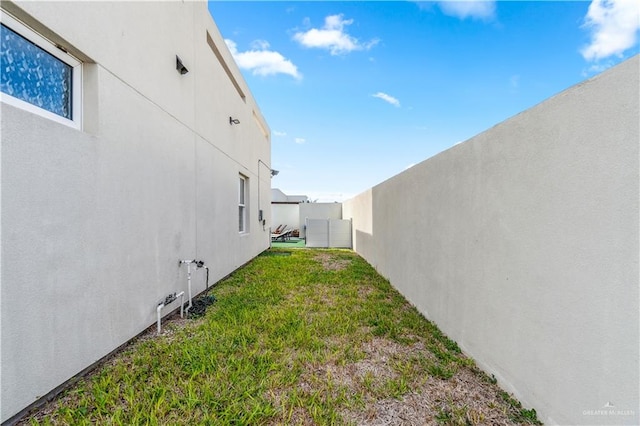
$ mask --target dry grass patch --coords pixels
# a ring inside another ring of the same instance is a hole
[[[371,399],[362,410],[348,410],[343,413],[345,420],[354,424],[370,426],[387,425],[451,424],[456,425],[513,425],[522,423],[513,419],[518,414],[500,399],[498,390],[492,385],[481,379],[478,374],[467,368],[459,370],[450,380],[445,380],[429,377],[422,386],[416,387],[400,398]]]
[[[339,271],[344,269],[351,263],[350,259],[339,258],[334,254],[326,252],[319,252],[314,256],[314,260],[320,263],[325,270],[330,271]]]

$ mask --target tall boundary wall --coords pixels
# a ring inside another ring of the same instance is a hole
[[[635,57],[528,110],[372,188],[343,204],[343,218],[353,220],[353,247],[429,319],[433,321],[504,388],[514,394],[525,406],[536,408],[539,418],[546,424],[640,424],[639,373],[639,143],[639,56]]]

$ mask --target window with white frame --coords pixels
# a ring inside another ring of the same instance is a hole
[[[239,229],[239,233],[244,233],[248,232],[247,225],[247,199],[248,178],[240,174],[239,179],[239,202],[238,207]]]
[[[82,75],[81,62],[76,59],[20,22],[4,12],[0,12],[0,89],[2,101],[57,121],[80,128],[81,108],[81,79]]]

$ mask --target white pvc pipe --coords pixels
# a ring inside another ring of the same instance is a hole
[[[181,298],[180,305],[180,312],[181,318],[184,318],[184,291],[182,291],[175,296]]]
[[[192,299],[191,280],[191,275],[190,264],[191,263],[187,264],[188,272],[188,306],[186,310],[188,312],[192,307]]]
[[[164,306],[165,306],[164,303],[162,303],[157,306],[157,334],[160,335],[161,333],[161,311]]]
[[[192,307],[192,301],[191,280],[191,272],[190,265],[195,261],[193,260],[182,260],[179,262],[186,264],[187,264],[188,271],[188,299],[189,303],[187,308],[186,309],[187,313]]]
[[[165,306],[164,302],[160,303],[157,307],[157,334],[160,335],[161,333],[161,319],[162,317],[161,312],[162,310]],[[179,298],[180,296],[180,312],[181,318],[184,318],[184,291],[182,291],[176,295],[176,300],[178,296]]]

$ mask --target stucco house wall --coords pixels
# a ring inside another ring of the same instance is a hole
[[[506,389],[529,407],[535,407],[544,424],[640,424],[639,373],[639,141],[639,56],[635,57],[530,109],[402,173],[343,203],[343,218],[352,218],[354,248],[422,312],[454,340]]]
[[[285,202],[289,201],[288,196],[285,194],[280,190],[276,188],[272,188],[271,191],[271,196],[272,202]]]
[[[8,419],[155,323],[157,305],[170,293],[186,290],[186,267],[177,265],[179,259],[203,259],[210,268],[210,281],[214,283],[269,247],[270,207],[270,131],[208,11],[206,2],[2,2],[2,9],[83,61],[82,101],[83,122],[78,130],[1,101],[1,392],[0,421]],[[239,175],[247,177],[247,232],[239,233]],[[204,273],[194,272],[193,294],[205,290]],[[190,71],[182,76],[176,69],[176,54]],[[165,315],[179,306],[177,300],[162,311]],[[265,225],[258,221],[258,210],[264,211]],[[229,117],[240,120],[240,124],[230,124]]]

